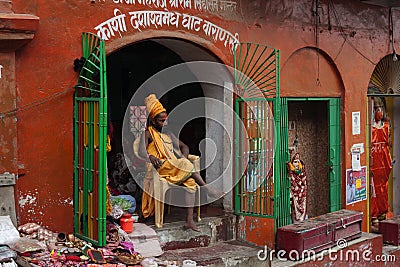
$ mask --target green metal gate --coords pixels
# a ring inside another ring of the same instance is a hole
[[[276,227],[279,227],[287,225],[291,223],[290,208],[290,189],[291,183],[287,173],[286,162],[290,161],[288,138],[288,103],[286,98],[280,98],[281,105],[279,127],[280,134],[280,138],[279,143],[276,144],[279,146],[279,154],[276,160],[277,167],[280,171],[280,196],[278,197],[279,201],[277,205],[277,211],[278,215],[276,221]]]
[[[279,50],[261,44],[245,43],[238,43],[235,48],[234,58],[235,98],[235,111],[237,115],[235,122],[235,177],[236,181],[235,192],[235,210],[236,214],[269,218],[274,218],[277,227],[290,223],[289,187],[288,180],[286,176],[285,163],[288,159],[288,148],[287,139],[282,138],[285,134],[285,128],[280,127],[287,122],[287,116],[282,118],[281,107],[286,104],[280,100],[280,57]]]
[[[106,228],[106,155],[107,121],[107,92],[106,69],[106,58],[104,41],[99,39],[96,35],[89,33],[82,33],[83,51],[83,56],[86,60],[79,75],[74,98],[74,216],[74,232],[76,236],[99,246],[104,246],[106,243]]]

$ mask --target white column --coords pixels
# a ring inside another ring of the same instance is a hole
[[[233,84],[229,82],[225,82],[224,87],[224,102],[229,108],[223,113],[224,117],[224,122],[225,128],[229,135],[224,135],[223,146],[224,144],[224,154],[226,154],[223,164],[225,171],[223,175],[223,185],[224,191],[229,192],[224,198],[223,203],[225,210],[231,211],[234,209],[233,202],[233,196],[234,190],[233,186],[234,180],[233,173],[234,151],[234,131],[233,127],[234,121],[233,122],[234,117],[233,94]]]
[[[211,183],[213,187],[226,192],[231,191],[233,182],[231,160],[232,162],[233,144],[233,118],[232,99],[233,97],[231,89],[227,90],[226,87],[222,90],[221,86],[208,84],[204,84],[203,89],[205,97],[217,101],[205,101],[206,131],[205,154],[203,157],[205,158],[206,174],[207,183]],[[233,208],[231,192],[222,201],[225,210],[232,210]],[[231,83],[226,83],[225,86],[229,88],[233,87]]]

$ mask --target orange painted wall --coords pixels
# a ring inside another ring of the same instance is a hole
[[[274,248],[275,246],[274,219],[268,218],[255,217],[245,216],[239,216],[238,222],[237,237],[238,239],[255,244],[259,246],[266,246],[269,248]]]
[[[146,9],[150,7],[116,4],[114,0],[97,1],[82,0],[60,1],[32,0],[13,0],[13,12],[32,14],[40,17],[39,27],[34,40],[16,52],[16,78],[17,106],[22,107],[35,101],[50,100],[18,113],[18,150],[17,161],[25,173],[17,182],[17,199],[20,222],[37,221],[55,231],[72,231],[73,222],[72,199],[73,173],[73,137],[72,133],[73,113],[73,87],[78,77],[73,70],[73,60],[81,56],[81,31],[95,32],[94,27],[114,16],[114,8],[125,14],[133,10]],[[365,129],[366,121],[365,110],[367,85],[374,66],[383,56],[390,53],[387,30],[387,9],[374,7],[354,1],[337,1],[343,31],[347,38],[346,44],[331,13],[332,28],[328,29],[328,12],[322,13],[319,28],[319,42],[316,48],[311,1],[275,1],[254,0],[242,2],[235,14],[214,14],[179,8],[178,12],[192,14],[208,20],[234,33],[238,33],[241,42],[252,42],[263,43],[281,50],[281,88],[283,96],[341,96],[343,105],[341,117],[342,133],[342,175],[344,184],[344,170],[351,166],[349,151],[353,143],[365,143]],[[140,32],[133,30],[127,19],[128,30],[111,38],[106,43],[108,54],[133,42],[152,37],[177,37],[193,41],[207,48],[227,64],[232,64],[232,55],[222,42],[216,42],[206,35],[182,28],[144,29]],[[361,111],[361,135],[351,136],[351,115],[352,111]],[[366,212],[366,201],[347,208]],[[400,17],[400,11],[393,10],[395,18]],[[321,1],[322,8],[327,9],[327,3]],[[321,86],[317,86],[315,82],[319,76]],[[65,92],[55,98],[51,97],[59,92]],[[361,158],[365,165],[365,152]],[[366,231],[366,219],[362,228]]]

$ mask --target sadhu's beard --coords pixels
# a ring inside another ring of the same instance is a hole
[[[164,132],[168,130],[168,128],[169,127],[165,126],[154,125],[153,127],[158,131],[160,132],[164,131]]]

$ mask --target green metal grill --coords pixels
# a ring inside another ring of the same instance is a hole
[[[236,181],[235,194],[235,210],[236,214],[270,218],[274,218],[277,227],[290,223],[289,182],[285,168],[285,163],[288,159],[287,129],[281,127],[287,123],[287,113],[281,113],[281,106],[285,103],[280,100],[280,55],[279,50],[261,44],[247,43],[240,43],[235,46],[234,61],[235,94],[236,92],[235,109],[238,116],[235,122],[235,177]]]
[[[273,48],[264,45],[251,43],[240,43],[236,45],[234,56],[235,80],[236,86],[239,86],[242,91],[242,96],[250,98],[255,97],[260,97],[260,90],[262,93],[261,97],[270,98],[274,98],[279,97],[279,51]]]
[[[107,126],[107,104],[106,59],[104,41],[102,41],[96,36],[90,33],[82,33],[83,47],[83,55],[86,59],[79,76],[74,98],[74,213],[74,232],[76,236],[99,246],[105,245],[106,201],[106,148]]]
[[[274,201],[273,161],[274,141],[273,143],[274,131],[274,119],[270,111],[270,102],[263,99],[237,99],[236,104],[236,111],[239,115],[235,124],[237,140],[236,145],[236,171],[239,179],[236,188],[236,204],[238,205],[236,211],[241,214],[250,214],[256,216],[263,216],[270,217],[274,215]]]
[[[275,160],[276,168],[279,169],[279,192],[276,192],[276,196],[277,200],[276,207],[277,214],[276,219],[276,227],[279,227],[287,225],[291,223],[290,210],[290,189],[291,183],[287,173],[286,164],[290,159],[288,144],[288,103],[286,98],[281,98],[280,101],[281,105],[280,106],[281,109],[280,114],[279,128],[280,136],[279,143],[276,144],[279,148]]]

